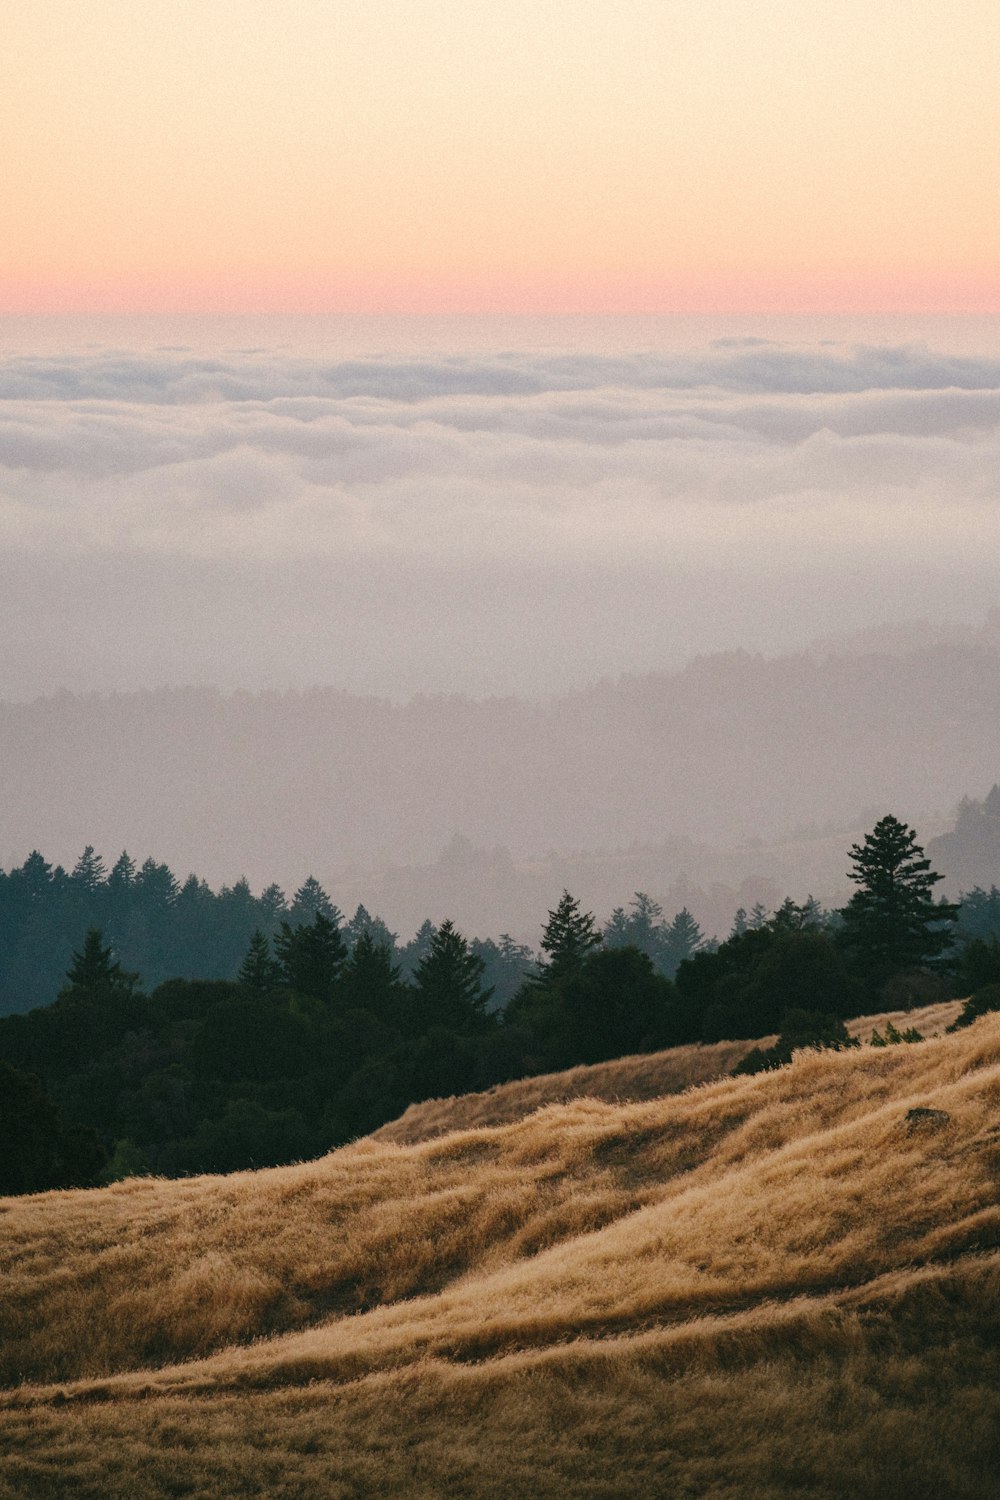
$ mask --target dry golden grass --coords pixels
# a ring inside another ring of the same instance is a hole
[[[908,1046],[801,1055],[786,1069],[630,1103],[574,1098],[511,1121],[405,1145],[368,1139],[310,1164],[224,1178],[130,1182],[94,1192],[54,1193],[0,1203],[3,1266],[0,1496],[169,1496],[686,1496],[984,1500],[995,1495],[1000,1441],[1000,1017],[987,1016],[966,1031]],[[911,1124],[905,1114],[918,1105],[948,1111],[948,1120]]]
[[[925,1039],[942,1035],[957,1017],[965,1003],[964,999],[954,999],[915,1009],[886,1011],[856,1018],[846,1022],[848,1031],[865,1043],[869,1041],[873,1028],[884,1033],[887,1024],[891,1024],[901,1031],[910,1028],[916,1028]]]
[[[410,1106],[400,1117],[374,1132],[372,1139],[411,1144],[455,1131],[511,1123],[546,1105],[581,1098],[591,1098],[613,1103],[647,1100],[682,1091],[690,1087],[727,1075],[755,1044],[739,1041],[705,1045],[683,1046],[651,1054],[642,1054],[519,1080],[476,1093],[424,1101]]]
[[[771,1035],[757,1042],[741,1041],[685,1046],[519,1080],[481,1092],[424,1101],[410,1106],[402,1115],[374,1132],[373,1139],[409,1145],[454,1131],[511,1123],[545,1105],[590,1097],[614,1103],[647,1100],[674,1093],[728,1075],[754,1045],[767,1047],[777,1039]],[[941,1035],[960,1012],[963,1001],[953,1000],[909,1011],[898,1010],[859,1017],[846,1023],[849,1033],[868,1044],[874,1027],[883,1032],[888,1022],[900,1029],[915,1027],[926,1037]]]

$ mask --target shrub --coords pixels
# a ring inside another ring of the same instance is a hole
[[[857,1039],[850,1035],[841,1019],[835,1016],[800,1010],[788,1010],[783,1018],[779,1038],[773,1046],[767,1049],[753,1048],[734,1070],[732,1076],[752,1074],[781,1067],[791,1061],[794,1052],[802,1048],[842,1050],[860,1045]]]
[[[886,1023],[885,1034],[880,1034],[877,1029],[873,1029],[869,1045],[879,1047],[923,1041],[923,1036],[916,1028],[910,1027],[901,1032],[890,1022]]]
[[[968,1026],[981,1015],[1000,1010],[1000,983],[991,983],[977,990],[966,1000],[961,1012],[954,1022],[947,1030],[953,1032]]]

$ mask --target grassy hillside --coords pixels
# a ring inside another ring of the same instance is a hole
[[[453,1131],[510,1123],[546,1105],[590,1097],[613,1103],[650,1100],[726,1076],[755,1044],[765,1048],[777,1040],[772,1035],[755,1043],[744,1041],[676,1047],[656,1053],[633,1056],[514,1081],[482,1092],[413,1103],[399,1118],[375,1130],[373,1139],[411,1144]],[[875,1027],[883,1032],[888,1022],[900,1029],[916,1026],[926,1038],[941,1034],[961,1010],[963,1001],[951,1000],[915,1011],[894,1011],[860,1017],[846,1023],[849,1033],[867,1043]]]
[[[575,1098],[508,1122],[405,1145],[369,1138],[313,1163],[223,1178],[130,1182],[99,1190],[2,1201],[0,1496],[472,1496],[794,1496],[972,1500],[994,1495],[1000,1443],[1000,1017],[987,1016],[966,1031],[907,1046],[799,1056],[787,1069],[631,1103]],[[947,1111],[947,1118],[906,1119],[912,1107]]]

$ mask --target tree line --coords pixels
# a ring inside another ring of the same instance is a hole
[[[90,925],[72,956],[55,1002],[0,1019],[0,1135],[6,1142],[0,1192],[110,1179],[137,1172],[226,1171],[313,1156],[375,1128],[419,1099],[480,1089],[522,1076],[690,1042],[761,1038],[780,1031],[836,1042],[845,1019],[874,1009],[904,1007],[1000,981],[1000,929],[987,926],[958,940],[960,907],[935,899],[936,875],[908,827],[890,816],[850,851],[856,894],[839,913],[825,913],[813,900],[739,914],[724,942],[707,942],[688,912],[669,920],[644,892],[601,927],[568,891],[548,914],[537,955],[506,937],[488,947],[466,939],[450,921],[426,924],[402,947],[384,924],[361,909],[346,922],[314,879],[286,901],[244,906],[245,940],[231,977],[175,975],[150,987],[132,970],[111,926]],[[90,888],[109,910],[123,872],[104,875],[89,850]],[[976,921],[987,925],[1000,898],[994,889],[971,902]],[[86,883],[79,867],[62,881],[50,870],[39,890]],[[130,884],[168,884],[151,871],[130,873]]]

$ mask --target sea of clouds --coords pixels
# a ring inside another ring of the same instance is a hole
[[[778,651],[842,629],[906,617],[977,618],[1000,601],[1000,359],[907,346],[800,345],[726,338],[694,353],[521,352],[331,359],[254,349],[210,356],[182,349],[9,356],[0,360],[0,615],[4,636],[0,697],[196,681],[252,687],[328,683],[403,697],[419,691],[547,692],[609,674],[675,666],[695,652],[737,646]]]

